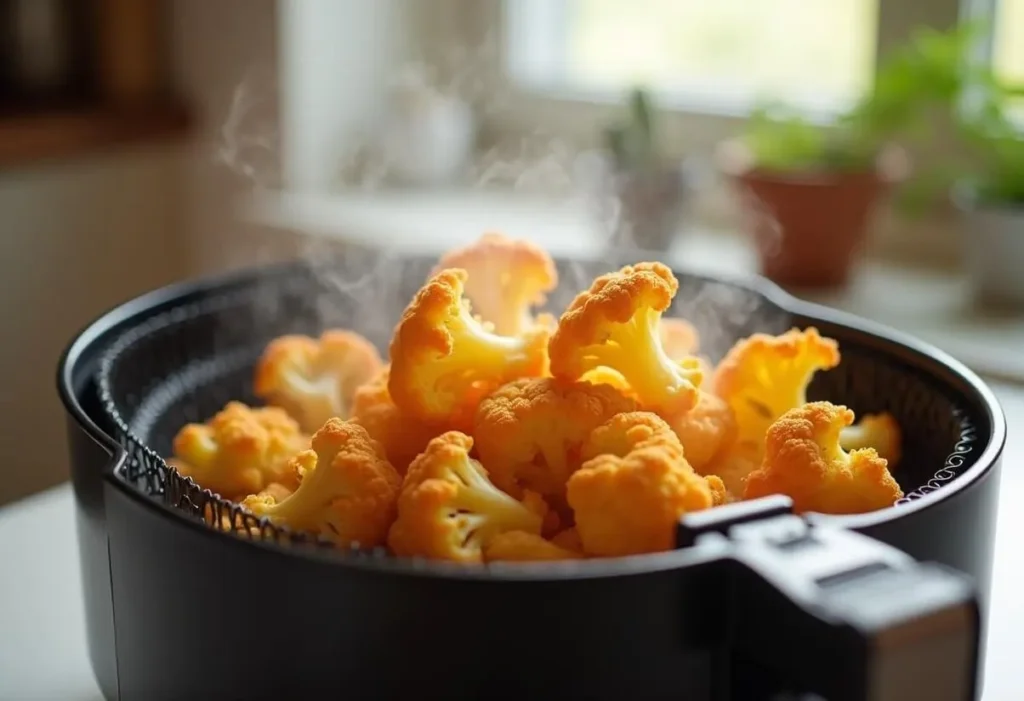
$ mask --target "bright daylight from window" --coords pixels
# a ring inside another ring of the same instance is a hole
[[[997,70],[1006,80],[1018,83],[1024,83],[1024,0],[1002,0],[998,3],[997,16],[997,25],[995,29],[993,59]]]
[[[844,108],[870,85],[875,63],[877,0],[830,0],[821,3],[804,0],[640,0],[629,4],[615,0],[536,1],[512,4],[510,22],[521,29],[511,51],[534,54],[527,69],[517,71],[513,55],[513,72],[525,82],[541,88],[578,92],[615,93],[632,83],[644,83],[694,111],[742,110],[761,98],[776,98],[827,111]]]

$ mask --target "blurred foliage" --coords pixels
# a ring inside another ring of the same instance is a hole
[[[1010,109],[1011,102],[1024,96],[1024,89],[1000,83],[987,60],[978,60],[977,43],[986,27],[971,21],[947,32],[924,27],[915,32],[909,41],[886,56],[879,67],[873,89],[831,125],[815,124],[791,108],[774,102],[759,106],[750,116],[743,138],[759,167],[775,171],[846,170],[872,168],[882,148],[891,143],[926,144],[934,137],[935,114],[948,114],[967,155],[918,175],[912,189],[914,201],[922,201],[958,181],[968,184],[971,192],[982,200],[1024,202],[1024,145],[1020,123],[1013,120]]]
[[[642,169],[654,163],[657,157],[655,111],[651,97],[645,88],[635,87],[630,92],[627,103],[627,114],[625,119],[606,128],[604,132],[605,146],[612,155],[618,168],[623,169]]]
[[[982,203],[1003,203],[1024,204],[1024,135],[1021,123],[1011,116],[1010,104],[1024,98],[1024,86],[1005,85],[992,78],[987,82],[976,85],[966,108],[956,116],[957,132],[967,145],[966,155],[962,163],[956,165],[939,185],[943,187],[957,180],[969,190],[971,196]]]

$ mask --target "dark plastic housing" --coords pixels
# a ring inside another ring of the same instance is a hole
[[[403,304],[422,280],[431,261],[412,260],[393,285],[368,275],[355,299],[352,285],[338,285],[333,266],[286,265],[163,289],[123,305],[95,321],[70,344],[62,359],[57,383],[67,409],[90,652],[96,677],[108,699],[404,698],[757,699],[783,691],[814,691],[834,699],[885,699],[916,659],[957,653],[963,680],[977,691],[991,572],[999,466],[1005,435],[1003,415],[992,394],[976,376],[940,351],[869,323],[791,299],[766,283],[723,281],[681,271],[676,310],[698,325],[712,360],[747,333],[813,325],[841,342],[843,364],[815,380],[810,395],[845,403],[859,413],[891,410],[905,427],[905,458],[896,474],[909,496],[889,509],[851,517],[787,517],[788,505],[770,499],[744,508],[769,510],[732,522],[728,510],[682,526],[677,551],[617,560],[471,569],[245,538],[215,531],[199,519],[205,507],[230,508],[162,466],[171,435],[182,422],[206,418],[229,398],[249,399],[250,365],[268,338],[291,331],[315,332],[327,325],[354,326],[382,345]],[[776,543],[764,541],[773,528],[805,528],[839,579],[800,578]],[[593,274],[613,264],[561,264],[566,289],[550,301],[556,309]],[[950,649],[921,651],[925,631],[950,631]],[[874,566],[860,571],[843,553],[860,547]],[[893,583],[934,594],[931,599],[908,600]],[[900,665],[878,663],[882,648],[901,651]],[[373,270],[374,261],[347,261],[351,269]],[[870,589],[890,592],[885,599],[862,600]],[[967,698],[948,680],[945,698]]]

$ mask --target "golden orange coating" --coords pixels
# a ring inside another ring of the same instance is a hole
[[[726,401],[733,411],[738,425],[738,441],[744,444],[744,450],[758,462],[763,454],[764,438],[768,427],[785,413],[806,403],[806,390],[816,372],[834,368],[841,361],[837,341],[821,336],[815,327],[804,330],[794,329],[777,336],[758,333],[736,343],[718,366],[713,376],[711,391]]]
[[[685,411],[697,402],[697,388],[703,380],[698,361],[692,358],[675,361],[667,355],[661,343],[660,324],[662,313],[667,310],[678,288],[678,282],[668,267],[660,263],[645,262],[597,277],[590,288],[577,296],[562,315],[549,347],[552,374],[559,378],[577,380],[596,368],[604,366],[617,371],[633,390],[642,405],[653,410]]]
[[[490,562],[504,561],[517,562],[573,560],[583,559],[583,555],[578,552],[561,547],[535,534],[522,531],[509,531],[495,535],[485,549],[484,554],[485,561]]]
[[[352,420],[363,426],[370,436],[382,444],[389,461],[400,474],[404,475],[410,462],[424,450],[429,441],[445,431],[442,427],[422,422],[409,416],[400,410],[391,399],[388,389],[389,367],[385,366],[373,379],[357,388],[352,400]]]
[[[659,329],[661,342],[665,352],[672,359],[678,361],[696,354],[699,349],[699,334],[696,328],[689,322],[681,318],[664,317],[660,320]]]
[[[769,428],[766,438],[766,451],[763,464],[749,475],[746,481],[744,498],[749,499],[780,493],[792,498],[796,513],[811,511],[833,514],[856,514],[889,507],[904,495],[889,471],[885,460],[872,448],[858,449],[847,452],[840,445],[840,432],[854,421],[854,413],[846,407],[826,402],[814,402],[788,411]]]
[[[611,387],[546,378],[528,378],[507,383],[481,401],[475,418],[473,432],[478,453],[495,484],[510,494],[520,495],[525,488],[553,499],[554,506],[564,503],[565,485],[569,477],[581,465],[580,449],[593,429],[616,414],[634,409],[634,403]]]
[[[545,250],[530,241],[513,239],[498,233],[486,233],[470,245],[450,251],[442,256],[432,275],[447,269],[465,269],[468,275],[465,284],[465,294],[471,303],[473,309],[484,321],[493,325],[494,332],[503,336],[518,336],[527,333],[537,322],[532,313],[533,308],[544,304],[547,294],[557,286],[558,276],[553,260]]]
[[[579,379],[580,382],[596,385],[607,385],[617,390],[623,395],[635,400],[635,394],[623,376],[617,371],[605,366],[598,366],[584,373]]]
[[[713,476],[718,478],[729,495],[729,501],[743,499],[746,478],[754,470],[760,466],[761,456],[756,454],[743,443],[733,443],[726,451],[717,457],[700,471],[708,478]]]
[[[301,432],[298,423],[278,407],[252,408],[242,403],[232,401],[206,423],[192,423],[182,427],[173,439],[173,458],[168,462],[184,476],[193,478],[197,484],[231,501],[259,492],[275,482],[292,489],[298,484],[288,463],[291,458],[309,447],[309,437]]]
[[[397,556],[415,556],[469,563],[483,562],[484,551],[495,536],[508,531],[520,531],[535,535],[540,534],[547,508],[542,498],[528,492],[522,502],[500,490],[490,481],[487,471],[478,461],[470,457],[474,439],[460,432],[450,431],[432,440],[424,451],[409,466],[398,502],[398,517],[391,529],[387,543]]]
[[[697,471],[703,473],[705,468],[733,444],[738,434],[736,418],[730,405],[720,398],[708,392],[701,390],[696,405],[687,411],[662,416],[675,432],[684,447],[687,460]]]
[[[867,448],[873,448],[878,452],[879,456],[885,459],[890,469],[894,469],[901,459],[902,430],[895,418],[889,413],[865,414],[855,423],[841,431],[840,443],[844,450],[851,450]]]
[[[578,532],[574,526],[559,532],[551,538],[551,542],[563,549],[578,553],[583,553],[583,547]]]
[[[382,362],[377,349],[361,335],[347,330],[334,329],[323,332],[318,339],[303,335],[289,335],[277,338],[268,345],[257,365],[254,380],[254,391],[257,396],[269,403],[283,408],[298,421],[301,428],[311,434],[320,428],[332,417],[349,418],[352,396],[357,386],[366,382],[380,370]]]
[[[247,497],[241,505],[254,514],[293,531],[318,534],[345,548],[355,545],[369,548],[383,545],[395,516],[397,498],[402,479],[387,460],[382,446],[370,437],[363,427],[353,422],[332,418],[312,437],[312,450],[306,451],[295,458],[304,477],[294,493],[280,501],[270,495]]]
[[[712,496],[712,506],[719,506],[729,503],[734,500],[729,493],[722,479],[715,475],[708,475],[704,477]]]
[[[405,413],[423,422],[439,424],[468,430],[477,405],[482,398],[503,384],[517,378],[541,376],[547,371],[547,343],[551,329],[537,325],[521,336],[501,336],[489,331],[472,315],[468,304],[463,298],[463,286],[468,274],[463,269],[448,269],[436,274],[421,288],[405,311],[396,328],[390,348],[391,367],[387,388],[395,404]]]
[[[654,413],[642,411],[625,411],[615,415],[592,430],[582,448],[581,457],[584,462],[604,454],[609,454],[622,457],[639,448],[652,447],[659,447],[683,457],[683,447],[669,425]]]
[[[653,414],[638,412],[610,420],[607,428],[595,430],[594,448],[620,453],[603,452],[585,463],[568,481],[567,497],[576,519],[575,526],[587,555],[610,557],[663,551],[673,548],[676,523],[683,514],[708,508],[714,504],[714,497],[707,481],[693,470],[685,460],[682,448],[672,430]]]

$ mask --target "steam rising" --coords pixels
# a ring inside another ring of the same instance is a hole
[[[608,170],[601,160],[580,152],[574,145],[539,130],[493,143],[475,157],[466,174],[471,189],[501,188],[560,197],[568,203],[585,207],[593,222],[592,234],[599,261],[566,261],[560,267],[561,291],[550,300],[556,312],[577,292],[590,286],[594,276],[620,265],[652,257],[636,251],[621,202],[607,180]],[[363,248],[339,250],[339,242],[310,235],[302,238],[297,255],[314,269],[319,295],[313,303],[318,327],[342,326],[357,329],[384,350],[399,314],[427,274],[434,261],[411,260],[386,240],[374,250]],[[271,83],[248,74],[233,93],[215,151],[216,161],[257,194],[280,186],[279,141],[274,118],[276,95]],[[713,358],[720,356],[738,336],[753,332],[749,322],[756,315],[762,324],[768,321],[760,297],[726,284],[686,284],[685,279],[671,314],[686,317],[701,330],[703,351]],[[475,67],[494,63],[479,59],[495,51],[496,43],[489,39],[474,49],[454,48],[436,64],[415,67],[450,94],[459,96],[471,104],[479,120],[500,113],[507,97]],[[389,165],[375,150],[372,140],[352,145],[339,164],[339,176],[348,189],[373,190],[387,186]],[[269,284],[257,303],[256,318],[245,322],[250,325],[273,320],[275,328],[282,313],[278,286]],[[771,216],[755,202],[745,202],[746,225],[778,235]],[[530,236],[531,232],[506,231],[509,236]],[[256,262],[268,262],[269,256],[259,251]]]

